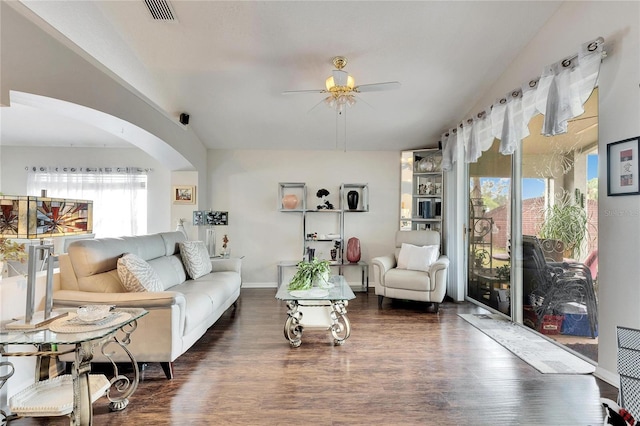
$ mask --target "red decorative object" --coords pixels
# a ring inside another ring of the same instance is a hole
[[[294,194],[288,194],[283,196],[282,203],[283,207],[287,209],[294,209],[297,207],[298,203],[298,199],[296,195]]]
[[[564,316],[562,315],[544,315],[542,323],[540,327],[540,331],[542,334],[553,335],[560,334],[561,329]]]
[[[361,251],[360,242],[358,238],[353,237],[348,240],[347,249],[347,260],[351,263],[356,263],[360,261],[361,257]]]

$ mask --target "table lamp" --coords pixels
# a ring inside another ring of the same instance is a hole
[[[27,295],[25,313],[25,317],[6,325],[7,328],[20,329],[31,329],[39,327],[54,320],[57,316],[52,313],[53,267],[56,257],[53,252],[53,244],[43,245],[44,238],[48,238],[92,233],[93,229],[92,215],[93,211],[93,201],[79,200],[46,197],[1,195],[0,200],[0,236],[11,239],[40,239],[41,245],[30,245],[29,250],[27,276]],[[46,284],[45,307],[44,311],[35,312],[35,301],[36,277],[38,269],[36,263],[40,257],[46,264]]]

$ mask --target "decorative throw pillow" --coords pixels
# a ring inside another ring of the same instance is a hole
[[[203,241],[185,241],[179,243],[180,254],[187,273],[192,279],[196,279],[205,275],[212,271],[212,266],[209,254]]]
[[[428,271],[431,265],[438,259],[439,253],[439,248],[437,245],[419,246],[403,243],[398,257],[397,268],[400,269],[416,270],[421,271]]]
[[[163,285],[159,277],[155,271],[145,260],[134,254],[127,253],[118,259],[117,264],[117,269],[118,275],[125,289],[130,292],[140,292],[149,291],[154,292],[163,291]]]

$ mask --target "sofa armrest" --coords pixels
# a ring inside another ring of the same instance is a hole
[[[60,290],[54,292],[53,298],[55,307],[75,307],[88,304],[112,304],[118,307],[137,308],[160,308],[169,307],[177,304],[183,313],[187,302],[182,293],[170,291],[156,292],[111,293],[103,293],[67,290]]]
[[[432,264],[431,265],[429,269],[430,274],[433,276],[438,272],[436,271],[444,270],[448,269],[449,265],[449,260],[447,256],[443,255],[439,257],[437,261]]]
[[[443,299],[446,293],[446,289],[448,273],[449,261],[448,257],[445,255],[443,255],[438,258],[438,260],[431,265],[429,269],[429,273],[432,283],[432,289],[435,293],[434,294],[434,301],[437,300],[439,301]]]
[[[374,268],[374,277],[376,278],[376,282],[384,286],[384,276],[388,271],[396,266],[395,256],[391,255],[384,256],[373,258],[371,261]]]
[[[241,265],[242,263],[240,258],[229,258],[225,259],[224,258],[220,259],[211,259],[212,267],[212,272],[230,271],[233,272],[241,273]]]

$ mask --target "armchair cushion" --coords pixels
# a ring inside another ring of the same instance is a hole
[[[398,256],[397,269],[404,269],[427,272],[432,264],[439,258],[439,247],[435,245],[418,246],[406,243],[403,242]]]
[[[143,259],[132,253],[126,253],[117,260],[117,272],[124,288],[130,292],[140,292],[149,291],[154,292],[163,291],[163,285],[158,275],[152,267]]]

